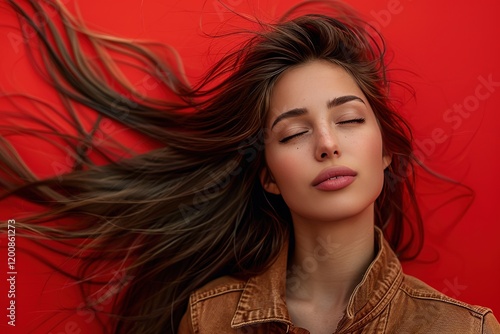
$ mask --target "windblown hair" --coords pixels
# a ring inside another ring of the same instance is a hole
[[[101,263],[115,263],[123,267],[130,280],[113,312],[113,333],[175,333],[191,292],[215,278],[225,275],[248,276],[263,272],[274,260],[287,240],[293,236],[289,211],[281,197],[265,193],[259,181],[259,173],[264,166],[264,126],[273,87],[280,75],[294,66],[318,59],[331,61],[346,70],[354,79],[366,96],[380,125],[385,153],[392,154],[392,163],[387,170],[383,190],[376,202],[376,225],[382,227],[393,248],[402,256],[413,256],[411,242],[417,240],[419,249],[422,222],[415,198],[413,172],[415,164],[409,128],[390,103],[389,82],[386,77],[385,46],[377,32],[338,3],[330,2],[329,14],[294,15],[300,6],[289,12],[277,23],[259,23],[260,29],[236,35],[247,37],[238,49],[223,55],[195,85],[187,83],[180,63],[160,57],[151,44],[143,44],[92,32],[70,15],[62,5],[51,0],[35,1],[6,1],[18,15],[25,32],[36,36],[27,45],[36,65],[35,51],[41,55],[37,65],[60,95],[65,109],[72,117],[77,136],[59,135],[73,147],[74,169],[62,175],[40,179],[24,164],[8,141],[2,136],[0,155],[2,198],[19,197],[45,207],[44,211],[25,219],[21,225],[27,234],[63,242],[79,250],[75,255],[85,261],[78,282],[84,286],[100,283],[95,272]],[[96,144],[91,137],[104,119],[112,119],[154,141],[158,147],[147,152],[117,159],[112,150]],[[172,98],[166,99],[143,96],[127,81],[119,63],[111,54],[126,56],[130,63],[152,76]],[[93,132],[86,132],[74,116],[77,106],[86,106],[99,114]],[[88,155],[89,150],[108,160],[104,165],[93,162]],[[71,219],[71,224],[50,224],[54,219]],[[80,244],[70,240],[86,240]],[[63,24],[54,24],[57,17]]]

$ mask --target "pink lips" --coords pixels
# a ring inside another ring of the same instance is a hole
[[[341,166],[337,166],[333,167],[330,167],[322,171],[312,182],[312,186],[319,190],[332,191],[341,189],[351,184],[354,180],[357,174],[356,172],[349,168]]]

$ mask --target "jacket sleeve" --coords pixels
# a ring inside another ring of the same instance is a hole
[[[483,329],[482,333],[485,334],[500,334],[500,325],[493,314],[493,313],[490,312],[486,314],[484,318]]]
[[[193,326],[189,308],[188,309],[186,313],[185,313],[180,322],[177,334],[194,334]]]

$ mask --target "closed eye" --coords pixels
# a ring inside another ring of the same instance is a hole
[[[336,123],[341,125],[344,124],[353,124],[353,123],[357,124],[361,124],[365,122],[365,119],[363,118],[355,118],[357,119],[352,119],[339,122]],[[309,131],[303,131],[298,133],[297,133],[279,140],[280,143],[285,143],[308,132]]]
[[[352,119],[344,121],[338,122],[336,123],[339,124],[345,124],[356,123],[361,124],[365,122],[365,119],[363,118],[355,118],[357,119]]]
[[[308,132],[309,131],[304,131],[297,133],[293,135],[286,137],[278,141],[281,143],[285,143],[292,139],[297,137]]]

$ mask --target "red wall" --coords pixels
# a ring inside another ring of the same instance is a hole
[[[430,181],[421,182],[420,195],[426,215],[426,241],[424,250],[417,261],[404,264],[406,272],[418,277],[444,293],[469,303],[491,307],[499,316],[500,312],[500,215],[496,207],[499,197],[500,179],[498,172],[500,162],[498,145],[500,141],[500,55],[498,15],[500,6],[496,0],[478,0],[469,2],[410,0],[350,0],[351,4],[366,16],[385,36],[393,57],[391,79],[407,81],[415,90],[417,98],[406,103],[401,110],[414,126],[417,143],[416,152],[426,164],[439,173],[453,178],[474,189],[477,197],[461,219],[459,219],[468,201],[457,197],[464,192],[459,188],[445,189]],[[209,30],[232,17],[216,0],[157,1],[127,0],[119,2],[108,0],[90,1],[78,1],[81,14],[92,28],[133,38],[158,40],[176,46],[184,60],[189,75],[196,75],[209,63],[204,56],[209,45],[208,40],[200,36],[200,23]],[[98,324],[92,313],[69,311],[50,317],[60,307],[78,305],[75,289],[67,286],[71,281],[52,274],[49,268],[18,252],[16,284],[16,330],[6,325],[7,287],[3,278],[0,287],[0,332],[24,333],[31,329],[35,333],[97,333]],[[3,9],[4,3],[0,1],[0,70],[2,74],[0,85],[2,91],[28,91],[55,105],[60,102],[33,73],[15,27],[16,21],[11,12]],[[15,137],[15,143],[30,165],[42,176],[57,173],[64,164],[62,153],[41,143]],[[270,0],[248,1],[238,0],[222,0],[224,4],[239,12],[270,16],[296,1],[289,0],[279,6]],[[16,217],[28,208],[21,203],[0,202],[0,219],[4,221]],[[6,272],[7,255],[4,237],[1,241],[0,268]],[[39,252],[34,246],[18,239],[18,246],[26,246]],[[76,264],[54,259],[67,268]],[[0,98],[0,107],[4,110],[8,102]],[[62,1],[73,8],[74,1]],[[146,85],[139,77],[137,85]],[[458,198],[447,204],[448,198]],[[238,20],[228,23],[237,25]],[[438,207],[442,208],[431,214]]]

